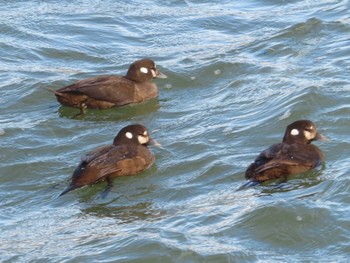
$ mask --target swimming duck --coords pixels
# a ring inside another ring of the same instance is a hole
[[[133,103],[138,103],[157,97],[158,91],[156,84],[150,81],[155,78],[167,78],[167,76],[158,70],[154,61],[150,59],[140,59],[131,64],[125,76],[111,75],[103,76],[99,76],[82,80],[68,86],[59,89],[55,91],[51,90],[55,94],[58,101],[63,105],[78,108],[83,112],[86,108],[103,109],[121,106]]]
[[[99,182],[107,181],[108,185],[106,191],[112,187],[112,179],[121,176],[125,176],[134,175],[143,171],[151,166],[154,162],[155,158],[151,151],[148,149],[147,145],[152,144],[159,146],[159,144],[151,138],[147,129],[143,126],[138,124],[133,124],[125,127],[121,129],[115,138],[112,145],[103,146],[96,149],[82,157],[81,161],[73,173],[70,185],[59,195],[62,195],[81,187],[88,185],[92,185]]]
[[[259,154],[253,163],[248,167],[245,173],[246,178],[253,182],[262,182],[279,178],[281,178],[286,182],[288,175],[297,174],[305,172],[320,165],[324,162],[324,156],[320,149],[311,143],[314,140],[327,140],[325,137],[318,133],[316,127],[312,121],[308,120],[298,120],[287,126],[282,142],[273,145]]]

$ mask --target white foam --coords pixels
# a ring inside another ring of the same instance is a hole
[[[221,70],[219,69],[218,69],[214,71],[214,74],[217,75],[221,74]]]

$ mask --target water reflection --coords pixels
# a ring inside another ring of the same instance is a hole
[[[142,202],[132,205],[128,205],[124,206],[119,204],[114,204],[100,205],[93,205],[89,207],[82,209],[82,213],[92,216],[100,218],[108,217],[117,219],[121,223],[126,223],[124,224],[131,223],[137,221],[146,221],[144,220],[151,221],[160,220],[166,216],[166,212],[167,211],[155,208],[152,202]]]
[[[280,183],[276,182],[272,183],[265,183],[261,186],[263,186],[261,193],[264,194],[270,194],[286,192],[299,189],[306,189],[314,186],[320,183],[325,180],[321,177],[322,171],[317,170],[313,170],[296,176],[291,176],[287,182]]]
[[[139,104],[126,105],[126,106],[115,108],[101,110],[93,109],[88,109],[85,115],[80,115],[80,110],[70,107],[60,106],[58,113],[59,113],[59,117],[79,120],[94,121],[110,121],[123,120],[132,118],[136,116],[141,116],[152,112],[156,112],[160,107],[158,99],[154,99],[149,101]]]
[[[278,180],[267,181],[259,184],[254,182],[249,183],[245,183],[236,190],[241,191],[246,189],[253,188],[259,190],[258,196],[263,195],[271,195],[275,193],[281,193],[299,189],[306,189],[317,185],[325,180],[325,178],[322,178],[322,169],[316,169],[308,172],[297,175],[293,175],[289,176],[288,181],[284,182]]]

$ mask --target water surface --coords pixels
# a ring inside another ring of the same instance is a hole
[[[33,1],[4,1],[0,13],[0,189],[1,225],[0,260],[6,262],[243,262],[346,262],[350,256],[349,171],[350,77],[350,22],[348,1],[179,1],[69,1]],[[163,149],[152,148],[157,160],[155,165],[142,174],[116,180],[112,192],[103,200],[100,195],[104,184],[83,188],[58,198],[83,154],[100,145],[110,143],[121,128],[135,122],[146,125],[155,139],[162,143]],[[159,98],[143,104],[101,111],[91,110],[82,118],[76,118],[77,110],[60,106],[46,87],[55,89],[84,78],[106,74],[125,74],[129,64],[144,57],[155,59],[161,71],[168,75],[167,80],[158,80]],[[298,119],[311,119],[331,142],[316,142],[326,155],[325,169],[298,176],[283,184],[271,183],[241,191],[237,191],[244,182],[244,171],[259,152],[282,138],[286,125]]]

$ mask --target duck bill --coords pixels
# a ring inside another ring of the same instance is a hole
[[[162,147],[162,145],[158,142],[155,140],[151,138],[150,137],[149,144],[157,147]]]
[[[166,79],[167,77],[168,76],[164,74],[158,70],[156,70],[156,74],[155,78]]]
[[[317,132],[315,139],[317,140],[324,141],[329,141],[329,139],[325,136]]]

